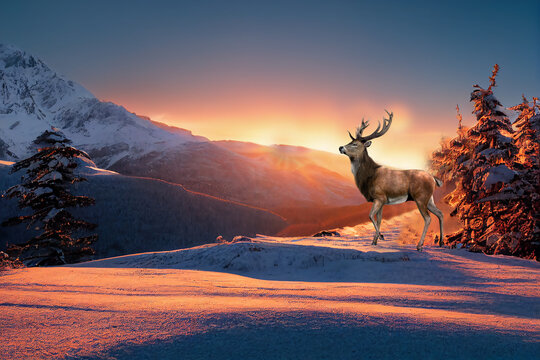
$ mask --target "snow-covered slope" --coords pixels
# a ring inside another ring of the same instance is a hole
[[[538,310],[540,263],[506,256],[489,256],[464,250],[426,246],[423,252],[417,252],[414,245],[401,244],[400,225],[407,225],[407,216],[382,222],[386,240],[371,246],[372,224],[338,229],[340,236],[289,238],[261,236],[236,242],[205,245],[189,249],[122,256],[66,266],[31,268],[10,271],[0,278],[2,293],[0,324],[4,341],[0,342],[0,352],[7,358],[34,358],[133,359],[177,359],[181,353],[184,359],[521,359],[536,359],[540,342]],[[35,342],[35,331],[42,336]]]
[[[87,90],[75,82],[66,79],[52,70],[38,58],[12,46],[0,44],[0,158],[11,160],[25,158],[34,151],[31,143],[39,134],[53,126],[61,129],[74,144],[88,152],[101,167],[108,167],[125,156],[137,158],[146,153],[175,146],[182,143],[201,140],[187,132],[183,133],[167,131],[113,103],[100,101]]]
[[[88,181],[74,185],[74,194],[86,195],[95,198],[97,205],[73,209],[73,214],[98,225],[96,231],[100,237],[95,246],[97,258],[148,251],[156,251],[183,248],[213,242],[219,234],[229,239],[239,233],[252,236],[258,233],[274,234],[286,226],[284,219],[267,211],[201,194],[190,192],[181,186],[154,179],[123,176],[114,172],[97,168],[92,162],[81,163],[79,171]],[[32,235],[30,230],[25,229],[25,225],[10,227],[0,226],[0,250],[4,250],[7,243],[16,243],[28,240]],[[0,198],[0,222],[21,213],[17,208],[15,200]],[[5,189],[17,182],[21,174],[9,174],[10,163],[0,164],[0,189]]]
[[[537,358],[540,341],[538,310],[540,263],[522,259],[473,253],[463,250],[428,247],[421,253],[391,241],[382,241],[376,246],[371,246],[370,232],[357,237],[319,238],[319,248],[315,239],[261,239],[262,242],[225,244],[174,252],[128,256],[68,266],[31,268],[7,271],[0,278],[1,298],[0,327],[0,358],[69,359],[282,359],[396,359],[527,360]],[[408,254],[409,261],[384,261],[400,253]],[[379,255],[379,262],[368,254]],[[256,261],[264,257],[261,268]],[[235,268],[224,268],[230,262]]]
[[[276,241],[276,238],[265,238],[226,244],[210,244],[188,249],[181,250],[131,255],[94,261],[75,266],[90,266],[130,268],[187,269],[211,271],[222,271],[252,275],[267,275],[282,276],[315,269],[322,269],[337,275],[341,269],[346,268],[361,261],[395,262],[408,261],[412,258],[419,256],[412,251],[385,251],[379,252],[374,249],[370,251],[361,251],[356,249],[338,248],[321,245],[301,245]]]

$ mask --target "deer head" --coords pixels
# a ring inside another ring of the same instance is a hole
[[[369,126],[369,122],[368,122],[363,119],[361,125],[357,129],[355,138],[349,131],[349,135],[351,139],[351,142],[339,148],[339,152],[346,155],[350,158],[356,158],[360,156],[365,150],[365,149],[371,145],[371,140],[375,138],[379,137],[385,134],[388,130],[392,122],[393,114],[385,110],[389,117],[389,119],[383,118],[383,124],[381,129],[380,121],[377,128],[372,134],[363,137],[363,131]]]

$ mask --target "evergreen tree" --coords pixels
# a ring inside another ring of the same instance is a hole
[[[519,157],[518,161],[523,164],[525,168],[531,168],[535,166],[538,168],[539,145],[540,131],[540,114],[537,113],[540,108],[540,104],[537,104],[538,98],[533,98],[532,105],[523,94],[521,103],[508,109],[520,112],[513,125],[518,129],[514,135],[515,142],[519,149]]]
[[[517,130],[514,134],[514,140],[519,149],[518,153],[515,160],[515,166],[518,172],[520,180],[519,189],[523,194],[522,199],[523,207],[521,207],[520,215],[516,220],[516,226],[519,232],[534,239],[530,245],[540,258],[540,166],[539,162],[540,144],[540,106],[537,102],[538,98],[533,98],[532,104],[522,95],[522,103],[508,109],[520,112],[514,123]]]
[[[75,196],[70,193],[69,185],[87,180],[73,173],[81,158],[90,158],[86,153],[73,147],[69,146],[70,141],[60,132],[53,127],[52,131],[46,131],[35,140],[34,144],[39,147],[38,152],[29,158],[20,161],[14,164],[11,173],[26,169],[26,173],[21,178],[22,182],[8,189],[5,194],[9,198],[18,198],[18,204],[21,209],[30,208],[32,213],[11,218],[5,221],[2,225],[13,225],[24,223],[41,232],[23,244],[12,244],[6,252],[13,258],[18,258],[27,266],[55,265],[80,261],[94,253],[91,244],[97,240],[97,235],[76,237],[93,228],[97,225],[73,217],[68,210],[69,208],[93,205],[95,200],[85,196]]]
[[[467,144],[467,150],[465,156],[460,163],[464,165],[460,172],[464,177],[462,183],[465,195],[457,205],[459,217],[467,222],[472,222],[471,227],[482,229],[479,224],[493,204],[485,203],[487,198],[499,192],[502,186],[512,181],[516,174],[507,165],[512,163],[512,157],[518,151],[512,140],[513,130],[509,119],[501,108],[501,104],[495,97],[492,89],[495,85],[495,78],[500,68],[495,64],[488,89],[484,89],[475,84],[476,89],[471,94],[471,100],[475,106],[473,112],[476,116],[478,122],[466,132]],[[481,234],[473,230],[466,234],[474,238]],[[461,206],[464,202],[468,207]]]
[[[460,175],[459,166],[464,160],[463,154],[467,154],[471,151],[467,148],[468,142],[466,135],[467,128],[462,125],[462,116],[460,112],[459,105],[456,105],[456,117],[458,121],[458,127],[457,132],[458,136],[451,139],[443,139],[440,144],[440,148],[433,153],[431,159],[431,167],[438,177],[447,182],[454,182]]]
[[[447,143],[446,147],[434,153],[432,165],[445,180],[454,180],[456,189],[445,198],[455,208],[451,215],[457,215],[463,224],[463,228],[448,237],[447,242],[453,246],[461,243],[473,251],[483,251],[487,253],[500,253],[531,257],[539,257],[538,249],[532,240],[535,226],[531,222],[532,217],[530,212],[534,189],[519,170],[523,167],[517,162],[519,151],[515,141],[515,134],[509,119],[493,92],[499,67],[495,65],[490,81],[489,87],[485,89],[476,84],[471,96],[477,123],[468,130],[458,129],[458,136]]]

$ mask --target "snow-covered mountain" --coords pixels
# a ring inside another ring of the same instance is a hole
[[[12,46],[0,45],[0,160],[19,160],[35,152],[34,138],[52,126],[59,129],[73,141],[73,145],[87,152],[99,167],[128,175],[156,178],[183,185],[188,189],[268,209],[355,205],[363,201],[350,176],[343,175],[349,165],[347,159],[329,154],[322,156],[309,149],[292,147],[271,147],[239,142],[212,142],[203,137],[193,135],[190,131],[155,122],[146,117],[137,115],[116,104],[101,101],[83,87],[59,75],[36,57]]]
[[[80,85],[61,76],[36,57],[12,46],[0,44],[0,158],[7,160],[14,160],[26,157],[35,151],[31,143],[39,134],[53,126],[62,130],[69,139],[77,146],[87,151],[100,166],[107,168],[120,159],[126,157],[139,157],[148,152],[161,150],[188,142],[197,142],[204,138],[196,137],[186,130],[184,133],[167,131],[113,103],[101,101]]]

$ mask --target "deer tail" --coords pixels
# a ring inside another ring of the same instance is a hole
[[[437,187],[441,187],[443,185],[443,181],[440,179],[434,176],[433,177],[434,179]]]

